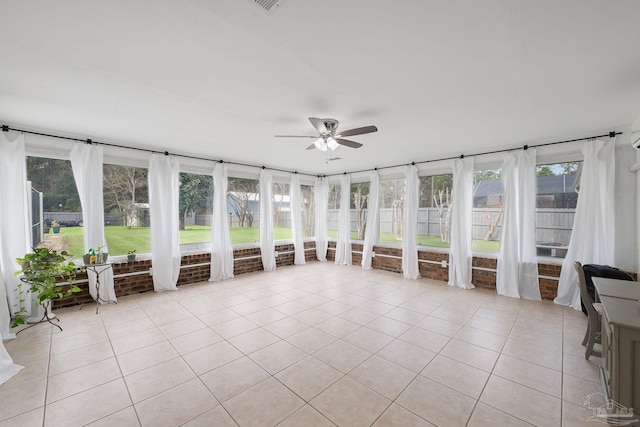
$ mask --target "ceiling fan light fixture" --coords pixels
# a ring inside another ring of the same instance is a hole
[[[329,149],[334,150],[339,147],[339,145],[335,139],[333,137],[329,136],[326,140],[327,146]]]
[[[314,143],[315,147],[321,151],[327,151],[327,145],[323,137],[319,137]]]

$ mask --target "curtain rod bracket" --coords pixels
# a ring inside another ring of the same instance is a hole
[[[264,170],[267,168],[263,165],[262,168]]]
[[[616,136],[616,132],[615,131],[611,131],[610,133],[609,131],[609,138],[614,138]]]
[[[165,151],[164,154],[165,156],[169,156],[169,152],[167,151]]]
[[[524,145],[523,150],[526,151],[528,150],[529,146],[528,145]]]
[[[2,125],[2,131],[5,132],[9,132],[9,130],[10,130],[8,125]]]
[[[460,157],[460,159],[464,159],[464,154],[461,154]]]
[[[90,138],[86,140],[86,142],[88,145],[92,145],[93,142],[92,139],[91,140]]]

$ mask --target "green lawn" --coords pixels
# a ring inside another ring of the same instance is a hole
[[[150,227],[105,226],[105,236],[108,244],[110,255],[122,255],[133,249],[138,253],[147,253],[151,252]],[[211,242],[211,227],[192,225],[179,232],[180,244]],[[69,246],[69,253],[79,257],[84,253],[83,242],[83,227],[61,227],[60,234],[66,236]],[[259,227],[230,227],[230,235],[232,244],[242,244],[259,242]],[[498,252],[498,241],[473,240],[472,245],[473,250],[488,252]],[[438,236],[417,236],[418,245],[437,247],[449,247],[448,243],[442,242]],[[292,238],[291,228],[274,228],[274,240],[284,240]],[[380,239],[382,243],[393,243],[400,244],[393,233],[383,233]],[[328,234],[330,238],[337,238],[337,230],[329,230]],[[352,240],[357,240],[357,232],[351,232]]]

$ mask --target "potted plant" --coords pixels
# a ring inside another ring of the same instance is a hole
[[[24,316],[27,311],[24,304],[25,300],[21,298],[26,292],[21,288],[26,285],[35,297],[38,304],[44,308],[44,314],[38,323],[44,321],[50,321],[52,317],[49,310],[52,299],[66,297],[82,290],[74,285],[76,275],[79,270],[72,261],[73,257],[65,251],[60,252],[44,247],[34,248],[32,253],[25,254],[23,258],[18,258],[17,262],[21,265],[21,270],[16,271],[15,276],[21,275],[17,290],[21,297],[14,313],[14,319],[11,328],[25,323]],[[70,284],[65,292],[65,285],[58,284],[57,280],[65,278]]]
[[[127,262],[132,263],[130,262],[135,262],[136,256],[136,250],[134,249],[129,251],[128,250],[127,258]]]
[[[56,233],[56,234],[60,232],[60,226],[59,222],[54,220],[54,221],[51,222],[51,227],[54,233]]]

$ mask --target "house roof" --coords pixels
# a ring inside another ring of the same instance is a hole
[[[573,186],[577,174],[569,174],[567,175],[562,175],[540,176],[536,177],[537,194],[541,195],[548,194],[575,193]],[[495,195],[502,195],[504,191],[502,180],[491,180],[481,181],[475,184],[473,188],[473,193],[474,197],[485,197]]]
[[[11,126],[138,147],[319,174],[359,170],[592,135],[627,129],[640,114],[639,2],[635,0],[602,1],[598,0],[529,1],[487,0],[482,2],[349,0],[281,0],[268,12],[251,0],[168,2],[90,2],[75,0],[52,2],[24,0],[2,2],[3,24],[0,28],[0,121]],[[273,137],[277,134],[314,135],[308,117],[339,119],[341,130],[374,124],[379,132],[350,138],[365,145],[361,149],[340,148],[332,155],[342,160],[329,162],[319,150],[304,150],[314,139]]]

